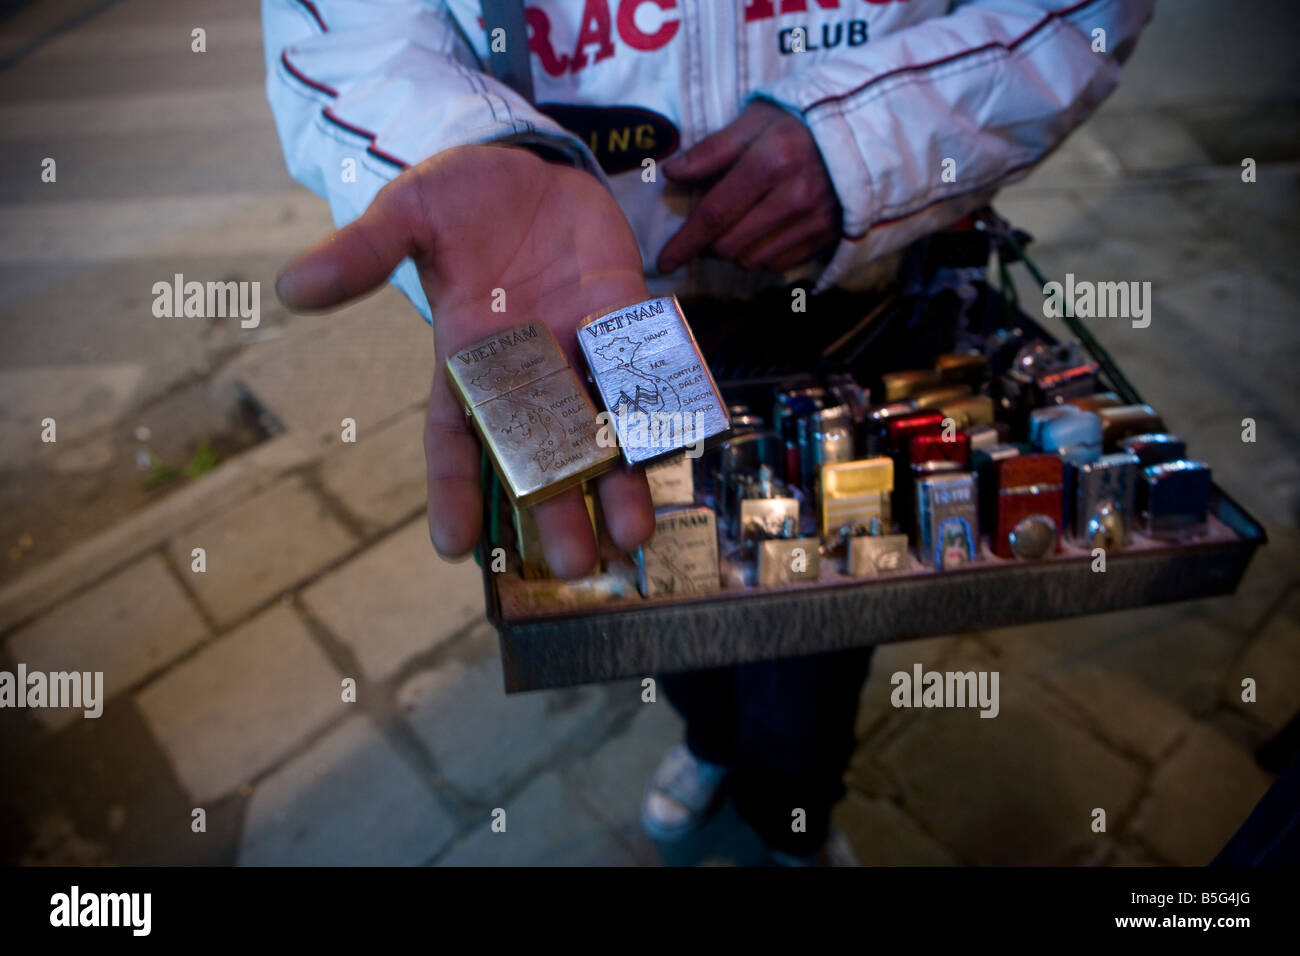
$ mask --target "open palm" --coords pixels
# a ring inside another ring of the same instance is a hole
[[[580,371],[575,328],[583,317],[648,297],[638,246],[621,210],[599,182],[585,172],[550,163],[521,148],[468,145],[449,150],[403,172],[384,188],[361,217],[313,247],[286,268],[277,283],[278,296],[291,308],[310,310],[336,306],[379,287],[405,258],[413,259],[431,306],[437,356],[425,430],[430,534],[437,550],[450,558],[470,552],[480,532],[479,448],[465,415],[447,384],[444,358],[495,331],[534,320],[544,321]],[[579,491],[572,489],[534,508],[546,558],[557,575],[572,576],[588,571],[596,559],[596,545]],[[599,479],[599,491],[611,538],[628,550],[646,540],[654,526],[646,482],[640,472],[619,468]],[[505,311],[492,311],[504,293]]]

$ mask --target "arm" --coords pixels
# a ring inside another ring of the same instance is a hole
[[[535,109],[507,87],[481,71],[476,54],[443,3],[432,0],[263,0],[264,49],[267,68],[267,91],[286,161],[294,178],[328,201],[336,225],[357,219],[384,185],[407,167],[452,147],[476,144],[522,145],[585,169],[605,181],[596,162],[582,142]],[[412,262],[407,259],[392,278],[428,321],[431,312]]]
[[[843,238],[817,287],[825,289],[856,268],[951,223],[987,201],[996,188],[1024,177],[1100,104],[1118,83],[1120,68],[1152,12],[1154,0],[961,0],[950,15],[916,25],[868,44],[856,55],[827,62],[779,81],[756,93],[802,118],[815,139],[843,208]],[[944,181],[944,159],[952,159],[955,181]]]
[[[721,176],[660,254],[660,270],[667,272],[711,246],[717,254],[747,267],[783,271],[823,250],[836,250],[817,283],[817,292],[848,279],[864,265],[948,225],[987,202],[997,188],[1023,177],[1095,109],[1117,84],[1119,72],[1155,0],[960,0],[950,14],[920,23],[755,90],[740,118],[664,166],[669,177],[699,184]]]

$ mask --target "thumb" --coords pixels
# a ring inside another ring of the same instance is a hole
[[[403,176],[382,189],[360,217],[301,254],[282,270],[276,281],[276,295],[289,308],[300,311],[325,309],[342,304],[371,291],[383,283],[405,258],[419,255],[419,248],[412,218],[404,209],[403,195],[410,191],[410,181]]]

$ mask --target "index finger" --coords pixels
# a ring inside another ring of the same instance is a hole
[[[739,222],[775,185],[766,177],[753,151],[747,151],[719,182],[710,189],[679,230],[665,245],[658,258],[658,266],[661,273],[672,272],[682,264],[696,257]]]

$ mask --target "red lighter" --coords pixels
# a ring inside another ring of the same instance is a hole
[[[918,411],[885,420],[886,438],[888,447],[899,454],[903,463],[910,463],[909,446],[912,439],[922,435],[941,435],[944,417],[939,411]]]
[[[964,432],[957,432],[949,436],[927,434],[915,435],[909,443],[910,464],[917,464],[927,461],[940,460],[953,461],[965,468],[969,460],[970,436]]]
[[[995,555],[1005,558],[1039,559],[1058,551],[1063,515],[1064,461],[1054,454],[1029,454],[1006,459],[996,463],[997,486],[996,511],[991,544]]]

